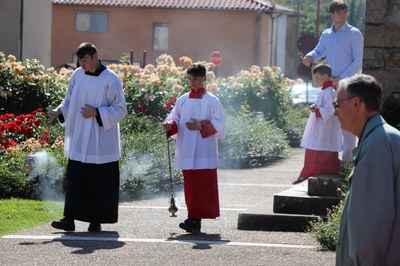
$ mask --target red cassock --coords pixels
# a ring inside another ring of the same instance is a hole
[[[215,218],[220,216],[219,201],[218,191],[217,176],[217,169],[202,169],[198,170],[183,170],[184,182],[185,201],[187,206],[189,219]]]
[[[315,175],[328,174],[338,174],[340,167],[340,161],[338,158],[338,152],[318,151],[307,149],[305,151],[304,166],[299,176],[305,179]]]

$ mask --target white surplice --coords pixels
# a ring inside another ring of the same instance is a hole
[[[320,91],[316,103],[320,111],[321,117],[317,118],[315,113],[311,112],[305,128],[302,140],[300,145],[305,148],[318,151],[323,151],[340,152],[342,148],[342,137],[339,119],[334,114],[335,110],[332,103],[335,99],[336,93],[332,86]]]
[[[218,154],[217,139],[225,137],[226,133],[224,115],[222,106],[218,98],[211,93],[207,92],[202,98],[189,98],[189,92],[178,98],[173,109],[165,121],[169,121],[174,120],[178,127],[175,160],[175,168],[186,170],[197,169],[215,169],[218,165]],[[207,120],[211,122],[217,133],[207,138],[203,138],[199,130],[190,131],[186,128],[185,123],[191,121],[191,119],[196,119],[200,121]]]
[[[108,69],[106,69],[98,76],[87,75],[82,68],[78,68],[70,77],[68,89],[64,100],[59,107],[66,121],[62,124],[65,128],[64,155],[69,159],[87,163],[101,164],[111,162],[118,161],[121,155],[120,146],[120,140],[119,121],[126,116],[127,112],[126,104],[121,82],[117,75]],[[98,109],[103,125],[100,127],[95,117],[86,119],[81,115],[81,108],[88,104]]]

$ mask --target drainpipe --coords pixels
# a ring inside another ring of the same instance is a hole
[[[282,14],[283,13],[275,14],[273,9],[271,13],[271,21],[270,40],[270,61],[269,59],[270,64],[268,65],[272,66],[276,65],[276,47],[277,43],[276,34],[276,19],[280,17]]]
[[[255,65],[259,65],[259,48],[260,30],[260,13],[258,10],[255,22],[255,36],[254,51],[253,56],[254,54],[253,60],[253,64]]]
[[[270,37],[270,48],[269,65],[272,66],[273,66],[275,62],[274,57],[275,45],[276,41],[275,36],[275,17],[273,13],[271,13],[271,20]]]
[[[23,26],[24,18],[23,20],[24,12],[24,0],[20,0],[20,19],[19,39],[19,61],[22,61],[23,51]]]

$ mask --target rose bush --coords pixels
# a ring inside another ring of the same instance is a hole
[[[0,52],[0,114],[11,113],[16,115],[29,113],[39,108],[45,109],[49,106],[59,103],[64,96],[68,77],[72,72],[66,69],[62,69],[59,74],[52,67],[45,71],[43,66],[35,59],[18,62],[13,55],[6,56],[4,53]]]
[[[41,108],[35,110],[30,114],[21,114],[15,117],[15,114],[9,113],[0,116],[0,149],[6,149],[24,141],[30,138],[33,138],[39,141],[41,145],[47,144],[50,139],[50,135],[46,128],[43,127],[41,120],[44,118],[45,114]]]
[[[164,54],[158,58],[155,65],[149,64],[143,68],[125,64],[115,64],[107,66],[118,75],[122,81],[128,107],[128,115],[121,123],[122,150],[121,167],[122,178],[121,189],[123,198],[133,193],[133,197],[144,195],[142,191],[164,193],[169,189],[168,161],[166,155],[166,140],[160,124],[173,107],[177,98],[189,90],[186,74],[186,69],[193,63],[189,57],[181,57],[177,66],[171,56]],[[62,69],[59,73],[52,68],[45,70],[36,59],[18,63],[14,57],[0,53],[0,114],[4,114],[0,123],[0,152],[2,156],[0,160],[0,178],[4,184],[9,184],[8,188],[0,190],[0,198],[11,194],[3,191],[14,191],[18,195],[34,191],[41,179],[27,181],[22,170],[25,158],[40,151],[46,151],[55,156],[59,164],[65,168],[67,160],[63,157],[62,144],[63,129],[57,124],[50,124],[43,109],[57,106],[65,95],[68,77],[72,74],[70,70]],[[290,81],[282,75],[277,67],[261,68],[254,66],[233,76],[225,78],[215,76],[213,63],[201,62],[205,64],[207,69],[206,89],[218,96],[226,112],[230,132],[226,140],[220,142],[222,166],[224,160],[233,159],[243,166],[250,167],[262,165],[266,160],[284,157],[287,151],[287,139],[284,132],[279,128],[285,126],[285,113],[289,107],[290,100],[287,88]],[[174,184],[181,185],[180,171],[173,170]],[[10,189],[11,185],[17,183],[26,188],[24,193]],[[150,167],[139,168],[133,165],[145,166],[151,163]],[[172,154],[174,144],[170,143]],[[243,114],[243,106],[248,110]]]

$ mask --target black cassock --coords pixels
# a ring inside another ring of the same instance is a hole
[[[118,219],[119,185],[120,185],[119,172],[119,161],[102,164],[83,163],[78,161],[70,160],[68,162],[66,177],[66,190],[64,212],[64,216],[70,218],[86,222],[111,223],[116,223]]]

